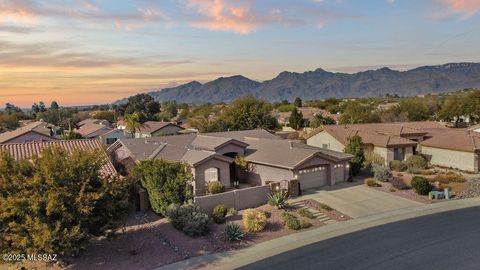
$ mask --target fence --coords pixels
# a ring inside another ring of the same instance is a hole
[[[195,197],[194,200],[195,204],[199,206],[203,210],[209,213],[211,213],[214,207],[220,204],[222,204],[229,208],[234,208],[237,210],[256,207],[267,203],[268,197],[269,192],[270,194],[270,186],[264,185],[266,186],[260,186],[234,190],[222,193]]]

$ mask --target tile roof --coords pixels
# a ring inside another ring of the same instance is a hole
[[[6,143],[9,141],[18,137],[26,134],[30,132],[34,132],[43,136],[47,139],[55,140],[57,139],[52,136],[50,136],[50,129],[47,127],[54,127],[54,126],[48,123],[40,121],[36,121],[38,122],[33,122],[26,125],[22,127],[16,129],[12,131],[8,131],[0,134],[0,143]]]
[[[480,134],[466,129],[450,129],[441,134],[437,134],[431,138],[421,142],[420,144],[423,146],[433,147],[452,150],[465,151],[471,152],[480,151]]]
[[[83,125],[78,129],[75,131],[84,137],[85,138],[92,138],[97,136],[102,135],[114,129],[100,124],[90,123],[88,123]]]
[[[154,121],[148,121],[144,123],[144,127],[139,128],[137,132],[142,133],[153,133],[169,125],[173,125],[183,129],[182,127],[178,126],[175,124],[170,122]]]
[[[306,145],[302,143],[292,142],[285,140],[278,140],[262,139],[248,138],[245,140],[249,145],[246,156],[247,160],[251,162],[289,168],[289,169],[293,169],[311,157],[318,155],[328,159],[332,159],[336,161],[341,160],[349,160],[352,156],[345,153],[322,149],[317,147]]]
[[[88,151],[99,150],[103,151],[102,145],[98,140],[94,139],[84,139],[80,140],[60,140],[52,141],[30,142],[22,143],[0,144],[0,150],[7,151],[12,155],[14,159],[18,160],[25,159],[30,159],[35,156],[39,156],[44,149],[51,147],[59,147],[67,152],[71,153],[75,150],[83,150]],[[108,158],[107,161],[102,170],[102,172],[109,175],[116,174],[116,170]]]
[[[325,131],[337,139],[341,143],[345,145],[350,137],[357,135],[361,136],[364,144],[372,144],[376,146],[386,147],[399,146],[401,145],[404,146],[416,145],[416,142],[399,136],[385,134],[381,133],[377,133],[372,130],[367,132],[365,126],[360,129],[356,129],[356,125],[325,125],[320,128],[315,130],[312,134],[309,134],[308,138],[312,137],[322,131]],[[393,131],[394,132],[400,131],[398,129]]]
[[[201,135],[217,137],[232,138],[237,140],[242,141],[246,138],[255,138],[274,139],[278,139],[280,140],[281,138],[271,133],[264,129],[256,129],[252,130],[232,131],[221,132],[205,133]]]

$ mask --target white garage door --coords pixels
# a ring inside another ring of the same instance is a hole
[[[344,182],[345,170],[344,165],[342,164],[337,164],[339,165],[334,165],[336,166],[335,171],[335,183]]]
[[[326,167],[322,166],[323,167],[318,167],[306,169],[303,169],[299,171],[299,175],[298,177],[301,189],[302,190],[313,188],[315,188],[327,185],[327,171]]]

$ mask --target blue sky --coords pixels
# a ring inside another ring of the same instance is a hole
[[[222,76],[241,74],[260,81],[272,78],[284,70],[301,72],[318,68],[340,72],[353,72],[386,66],[402,70],[423,65],[443,64],[449,62],[480,62],[480,0],[474,0],[288,0],[35,0],[0,0],[0,103],[11,102],[27,107],[34,102],[56,100],[63,104],[88,104],[110,102],[130,94],[184,83],[192,80],[207,81]]]

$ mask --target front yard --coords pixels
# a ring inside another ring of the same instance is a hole
[[[326,205],[321,205],[316,209],[312,203],[302,201],[288,206],[284,209],[278,209],[274,206],[264,205],[253,209],[266,212],[267,220],[264,230],[256,233],[247,232],[241,218],[246,210],[239,211],[235,215],[227,216],[224,224],[209,223],[210,230],[207,235],[193,238],[174,228],[166,218],[161,218],[152,212],[132,214],[129,219],[125,231],[119,230],[115,236],[108,238],[101,238],[93,240],[87,248],[76,256],[63,260],[67,269],[93,269],[97,268],[121,270],[134,269],[150,269],[192,257],[248,247],[252,245],[301,231],[320,227],[326,225],[326,221],[342,221],[350,218]],[[224,234],[224,229],[227,223],[234,223],[240,226],[245,235],[240,241],[229,241]],[[288,213],[299,221],[302,226],[296,230],[288,228],[285,222],[284,213]],[[306,208],[310,214],[305,212]]]

